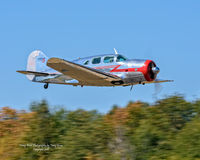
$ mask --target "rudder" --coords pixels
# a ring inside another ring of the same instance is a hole
[[[48,72],[49,69],[50,71],[50,68],[46,65],[48,58],[43,52],[39,50],[36,50],[34,51],[29,55],[27,65],[27,71],[40,72]],[[29,80],[33,80],[35,76],[36,75],[27,75],[27,77]]]

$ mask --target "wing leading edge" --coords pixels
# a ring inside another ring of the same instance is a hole
[[[71,77],[79,81],[81,85],[85,85],[100,86],[98,85],[105,86],[111,86],[113,85],[112,82],[122,81],[122,79],[120,77],[107,73],[99,71],[95,69],[91,68],[78,64],[62,59],[56,58],[50,58],[47,62],[47,66],[48,66],[54,69],[63,74]]]

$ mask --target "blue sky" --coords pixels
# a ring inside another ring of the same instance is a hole
[[[6,106],[10,106],[17,109],[28,109],[29,104],[33,101],[44,99],[48,100],[51,105],[61,105],[70,110],[80,108],[89,110],[96,109],[101,112],[106,112],[115,104],[120,106],[124,106],[130,101],[135,101],[139,100],[149,102],[153,102],[154,85],[135,86],[132,92],[130,92],[130,87],[118,87],[112,88],[102,87],[77,87],[58,85],[50,85],[49,90],[44,90],[42,84],[33,83],[29,81],[22,75],[15,72],[16,70],[25,69],[27,58],[30,52],[36,49],[40,49],[49,57],[58,57],[71,60],[81,57],[94,55],[98,54],[113,53],[113,48],[115,48],[129,58],[153,59],[161,69],[159,78],[166,79],[172,79],[176,82],[162,84],[163,88],[157,98],[161,98],[174,93],[179,93],[183,94],[190,100],[200,97],[199,73],[200,45],[200,1],[196,0],[189,1],[183,0],[169,0],[165,1],[157,0],[128,1],[106,0],[96,1],[92,0],[76,1],[61,0],[57,1],[49,0],[38,0],[30,1],[22,0],[16,1],[12,0],[0,1],[0,39],[1,61],[0,65],[1,69],[0,90],[0,107]]]

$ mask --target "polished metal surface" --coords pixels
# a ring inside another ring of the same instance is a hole
[[[47,62],[51,59],[46,58],[48,57],[40,51],[33,51],[29,56],[28,63],[26,71],[17,71],[27,75],[28,79],[35,82],[46,83],[46,84],[50,83],[71,85],[78,86],[76,85],[99,86],[120,86],[120,85],[124,86],[131,85],[148,83],[152,83],[167,82],[166,80],[158,81],[155,80],[160,70],[153,61],[149,60],[133,59],[128,59],[120,54],[108,54],[92,56],[83,58],[79,58],[73,61],[68,61],[57,58],[52,58],[60,60],[63,64],[56,63],[51,65],[52,67],[47,66]],[[75,72],[79,72],[80,76]],[[86,79],[89,75],[88,80]],[[71,67],[71,71],[69,70]],[[148,80],[148,76],[150,77]]]
[[[100,55],[82,58],[77,59],[71,62],[81,65],[82,65],[86,67],[95,69],[98,71],[107,73],[115,75],[121,78],[123,82],[124,83],[119,85],[124,85],[137,84],[146,81],[146,80],[142,72],[137,71],[137,69],[143,67],[145,64],[146,60],[134,59],[126,59],[125,61],[117,62],[117,56],[118,56],[120,55],[113,54],[107,54],[103,55]],[[43,82],[48,83],[46,82],[53,83],[57,83],[73,85],[90,85],[90,84],[86,83],[85,84],[81,83],[81,84],[76,80],[72,78],[64,76],[65,75],[59,75],[55,76],[41,77],[34,76],[36,77],[32,80],[38,82]],[[119,70],[124,69],[133,68],[136,70],[133,72],[112,72],[112,71],[115,67],[119,67],[117,69]],[[114,58],[113,62],[109,63],[104,63],[104,58],[106,58],[107,57],[114,57]],[[91,64],[93,63],[93,59],[97,59],[95,58],[100,58],[100,63],[96,64]],[[95,83],[91,83],[91,84],[91,86],[102,86],[102,84]],[[157,73],[158,68],[156,68],[153,70]],[[114,84],[111,84],[107,86],[111,86]],[[86,65],[84,65],[86,61],[87,61]],[[119,56],[124,56],[123,57],[125,56],[121,55]]]

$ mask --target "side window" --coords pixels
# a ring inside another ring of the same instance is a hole
[[[101,61],[101,57],[97,57],[99,58],[95,58],[92,60],[92,64],[99,64]]]
[[[84,63],[84,65],[88,65],[89,64],[89,60],[86,60]]]
[[[112,63],[114,60],[114,56],[108,56],[104,58],[104,63]]]
[[[117,60],[117,62],[121,62],[126,60],[126,58],[121,55],[118,55],[117,58],[116,62]]]

